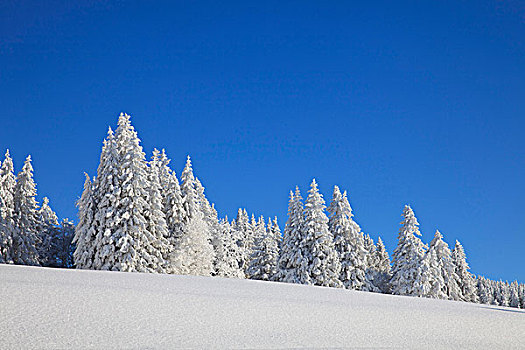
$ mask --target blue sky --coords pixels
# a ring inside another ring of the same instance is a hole
[[[84,170],[94,176],[102,142],[108,126],[115,126],[120,111],[129,113],[149,156],[153,147],[166,149],[179,175],[187,154],[192,156],[196,172],[221,215],[234,216],[239,205],[264,216],[278,215],[281,225],[285,222],[289,190],[298,185],[305,192],[314,176],[328,201],[334,184],[348,191],[357,222],[375,238],[380,234],[390,252],[394,251],[403,204],[411,204],[420,222],[424,240],[429,243],[437,227],[451,246],[457,238],[464,244],[473,271],[495,279],[524,280],[523,251],[525,244],[525,103],[525,6],[520,1],[480,1],[398,2],[344,2],[266,1],[259,5],[242,2],[129,2],[4,1],[0,3],[0,149],[10,148],[18,172],[27,153],[33,156],[39,198],[47,195],[60,217],[76,218],[75,201],[81,193]]]

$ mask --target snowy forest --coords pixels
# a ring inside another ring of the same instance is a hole
[[[326,204],[315,180],[311,184],[305,200],[298,188],[290,192],[287,220],[281,233],[277,218],[262,218],[239,208],[236,218],[220,217],[214,205],[206,198],[204,186],[194,174],[189,156],[179,178],[170,166],[170,160],[165,151],[154,150],[149,162],[128,114],[120,114],[115,132],[110,127],[103,144],[96,176],[86,175],[81,198],[77,201],[78,219],[76,226],[68,218],[59,222],[46,197],[38,204],[30,155],[17,176],[8,150],[0,167],[0,263],[82,269],[212,276],[303,284],[409,296],[423,297],[525,308],[525,284],[516,282],[496,281],[471,274],[463,246],[457,240],[452,251],[438,230],[428,245],[421,240],[418,221],[412,208],[407,205],[403,210],[397,245],[391,259],[380,237],[375,241],[356,224],[346,192],[335,185],[330,203]]]

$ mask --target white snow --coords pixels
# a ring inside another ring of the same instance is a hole
[[[145,348],[149,349],[184,348],[216,349],[221,348],[413,348],[509,349],[525,347],[525,310],[460,302],[377,294],[366,292],[270,282],[204,277],[57,269],[22,266],[0,265],[0,348],[8,349],[23,348],[83,348]]]

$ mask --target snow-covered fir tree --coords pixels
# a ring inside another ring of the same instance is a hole
[[[392,276],[390,283],[392,293],[398,295],[421,296],[423,295],[421,283],[421,279],[423,271],[422,262],[424,256],[427,248],[418,236],[422,236],[419,230],[419,224],[411,207],[407,205],[404,209],[403,214],[404,219],[398,235],[398,244],[392,256]]]
[[[520,308],[525,309],[525,284],[521,283],[518,288],[518,294],[520,302]]]
[[[56,214],[49,205],[49,199],[44,196],[42,204],[38,212],[38,218],[39,226],[38,228],[39,244],[37,248],[39,255],[39,261],[42,266],[56,266],[53,256],[56,255],[56,248],[55,244],[59,233],[58,226],[59,225],[58,218]]]
[[[213,204],[210,203],[205,194],[205,188],[197,177],[195,177],[195,187],[197,194],[198,201],[205,221],[208,226],[210,243],[211,243],[217,256],[217,250],[221,249],[221,242],[219,236],[219,223],[218,214]],[[213,265],[217,265],[217,260],[215,260]]]
[[[420,270],[419,291],[419,296],[440,299],[448,299],[446,292],[446,285],[443,273],[443,264],[440,258],[439,258],[436,245],[431,245],[425,254],[421,262]]]
[[[269,281],[275,279],[277,272],[277,264],[279,252],[278,249],[278,242],[276,238],[274,230],[272,228],[273,224],[270,218],[265,232],[258,233],[254,251],[252,254],[250,264],[248,270],[248,276],[252,279]],[[257,224],[256,232],[260,232],[264,227],[264,222],[261,217]]]
[[[339,258],[341,265],[341,272],[339,278],[345,287],[349,289],[364,290],[373,290],[374,288],[366,272],[368,267],[367,262],[367,257],[368,253],[365,248],[363,235],[359,226],[352,218],[353,216],[352,209],[347,198],[346,190],[342,195],[338,186],[335,185],[331,203],[328,209],[330,214],[330,218],[328,223],[329,229],[334,238],[334,246]]]
[[[93,197],[93,185],[89,175],[85,173],[84,189],[80,198],[76,203],[78,210],[78,223],[75,227],[75,231],[73,239],[73,244],[75,244],[76,248],[73,253],[73,260],[76,267],[82,269],[88,269],[92,268],[94,252],[94,241],[96,232],[94,224],[95,212],[95,205]]]
[[[389,283],[391,276],[390,272],[391,268],[389,255],[380,236],[378,239],[376,246],[376,259],[377,263],[376,270],[377,273],[373,282],[374,286],[380,289],[381,293],[390,294],[390,288]]]
[[[145,157],[136,132],[131,124],[129,115],[121,114],[118,121],[118,127],[112,140],[109,134],[106,155],[107,159],[101,159],[100,170],[96,179],[94,196],[97,203],[96,218],[97,231],[94,267],[96,269],[125,271],[132,272],[165,272],[166,264],[164,257],[170,247],[162,234],[162,230],[154,229],[160,220],[156,217],[159,211],[158,205],[153,211],[149,200],[154,190],[149,184],[149,173]]]
[[[219,240],[221,243],[219,247],[221,248],[216,251],[216,260],[215,275],[223,277],[234,278],[245,278],[244,270],[240,267],[239,263],[242,254],[241,249],[237,242],[239,239],[236,235],[237,231],[233,229],[231,224],[228,221],[227,217],[219,222]]]
[[[495,298],[497,302],[497,305],[502,306],[509,306],[509,304],[510,294],[508,289],[506,283],[500,280],[501,281],[496,282],[495,289]]]
[[[478,302],[477,289],[475,276],[470,273],[470,268],[466,260],[466,255],[462,246],[459,241],[456,240],[455,246],[452,252],[452,261],[454,265],[455,272],[458,279],[457,283],[461,291],[462,300],[469,302]]]
[[[440,267],[442,277],[444,282],[443,291],[450,300],[463,300],[461,290],[458,284],[459,278],[456,274],[455,267],[450,250],[447,243],[443,240],[443,236],[437,229],[434,237],[430,244],[429,249],[435,251]]]
[[[272,222],[271,229],[272,233],[276,240],[279,251],[280,251],[281,246],[282,242],[282,236],[280,228],[278,222],[277,217],[275,216]]]
[[[14,219],[16,227],[13,237],[13,244],[12,257],[15,264],[32,265],[39,265],[38,254],[37,247],[39,243],[38,232],[39,225],[38,214],[38,205],[36,199],[36,185],[33,179],[33,169],[30,156],[28,156],[20,173],[18,174],[14,191]]]
[[[305,202],[304,215],[304,221],[301,244],[303,257],[300,268],[306,274],[309,276],[308,280],[309,284],[331,287],[342,287],[343,285],[339,278],[341,270],[341,266],[338,255],[334,246],[333,236],[329,230],[328,225],[328,218],[325,213],[325,202],[318,190],[317,184],[314,178],[311,184],[308,197]]]
[[[175,258],[174,269],[175,273],[180,274],[203,275],[209,275],[213,272],[214,266],[215,253],[211,241],[211,235],[209,226],[205,218],[200,206],[199,196],[196,187],[196,183],[190,157],[188,157],[185,167],[181,175],[181,188],[183,199],[183,204],[185,215],[183,222],[183,229],[182,234],[176,245],[174,254]]]
[[[511,307],[518,308],[520,307],[520,303],[518,286],[518,282],[514,280],[509,286],[509,306]]]
[[[281,251],[279,256],[278,263],[279,270],[277,280],[282,282],[304,284],[311,284],[310,277],[301,266],[303,263],[302,240],[302,234],[304,223],[304,209],[300,189],[296,187],[295,193],[290,192],[290,197],[288,209],[288,218],[284,229],[281,247]]]
[[[160,153],[156,148],[153,152],[153,156],[150,165],[157,172],[161,189],[161,193],[163,205],[163,210],[167,226],[169,236],[168,238],[170,245],[175,246],[177,239],[181,237],[183,223],[186,215],[184,208],[181,188],[175,173],[169,166],[170,161],[164,149]]]
[[[364,242],[364,248],[366,252],[366,274],[367,278],[372,284],[369,290],[376,292],[380,292],[379,288],[373,283],[378,273],[378,262],[376,254],[376,246],[372,238],[369,234],[363,234]]]
[[[236,236],[239,238],[238,242],[241,252],[241,259],[239,263],[242,269],[246,272],[249,263],[252,250],[252,244],[253,234],[251,225],[249,217],[245,209],[239,208],[233,227],[236,232]]]
[[[12,159],[10,156],[9,150],[7,150],[0,169],[0,263],[13,263],[13,237],[15,234],[16,228],[15,217],[14,194],[16,183],[16,177],[14,173],[14,168]]]
[[[208,226],[203,217],[203,214],[199,211],[195,211],[188,223],[184,225],[182,237],[179,241],[174,254],[175,257],[173,269],[175,274],[190,275],[195,275],[210,276],[214,268],[213,264],[215,256],[214,250],[209,240],[209,235]]]
[[[489,305],[493,303],[493,293],[490,285],[486,278],[482,276],[478,276],[476,282],[477,283],[478,299],[480,303]]]

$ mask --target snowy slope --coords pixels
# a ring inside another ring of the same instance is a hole
[[[149,348],[318,348],[453,348],[500,349],[525,348],[525,311],[521,310],[465,303],[384,295],[336,289],[242,280],[200,277],[50,269],[31,267],[0,265],[0,349],[35,348]]]

